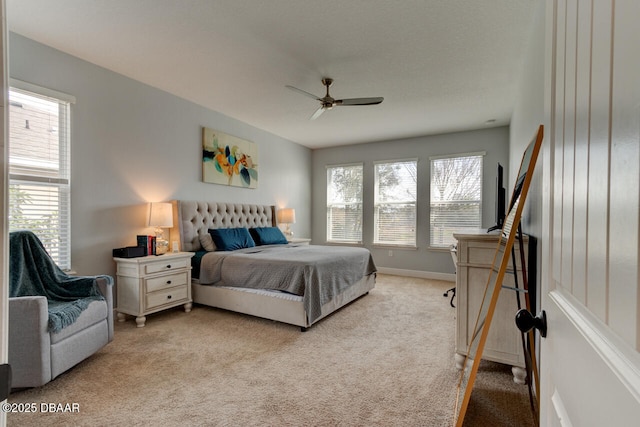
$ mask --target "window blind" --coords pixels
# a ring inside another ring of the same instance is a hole
[[[69,157],[70,143],[70,97],[60,99],[48,95],[52,92],[44,89],[39,93],[17,87],[11,87],[9,93],[9,230],[32,230],[40,239],[47,250],[59,267],[66,269],[71,268],[70,251],[70,161]],[[35,88],[29,84],[30,90]]]
[[[416,246],[416,211],[417,189],[417,160],[407,160],[405,161],[384,162],[375,163],[374,244],[406,246]]]
[[[444,158],[431,158],[430,215],[430,246],[435,247],[447,247],[455,242],[453,233],[471,229],[477,229],[481,227],[482,196],[482,184],[483,156],[479,154]]]
[[[355,165],[340,165],[327,167],[327,241],[341,243],[362,243],[362,210],[363,164]]]

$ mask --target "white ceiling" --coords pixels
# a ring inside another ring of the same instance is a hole
[[[509,124],[523,52],[529,39],[536,0],[137,0],[6,0],[9,30],[191,101],[311,148],[402,138]],[[326,112],[315,121],[308,120],[320,103],[284,87],[291,85],[323,97],[322,76],[335,79],[330,94],[336,98],[383,96],[384,103],[374,106],[342,106]]]

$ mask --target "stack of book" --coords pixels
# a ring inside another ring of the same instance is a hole
[[[144,248],[145,255],[156,255],[156,237],[149,235],[137,235],[137,246]]]

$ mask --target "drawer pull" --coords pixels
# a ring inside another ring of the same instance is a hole
[[[167,299],[171,299],[172,297],[173,296],[169,295],[168,294]]]
[[[171,269],[171,265],[170,264],[166,266],[167,269]]]
[[[165,283],[170,284],[173,282],[170,280],[169,280]]]

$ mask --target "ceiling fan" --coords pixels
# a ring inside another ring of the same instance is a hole
[[[286,87],[313,99],[320,101],[321,105],[310,118],[310,120],[314,120],[320,116],[324,111],[332,109],[335,106],[351,106],[374,105],[379,104],[385,99],[382,97],[356,98],[342,99],[335,99],[329,95],[329,86],[333,83],[333,79],[329,78],[323,78],[322,81],[323,85],[326,86],[326,95],[322,98],[305,91],[292,86],[287,85]]]

